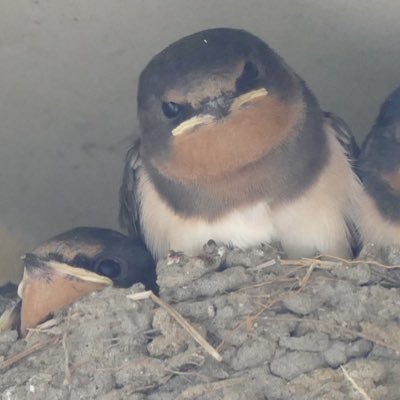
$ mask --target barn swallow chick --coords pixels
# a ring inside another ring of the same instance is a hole
[[[381,246],[400,245],[400,85],[383,103],[373,128],[367,136],[363,144],[358,162],[357,169],[368,195],[363,202],[361,207],[360,232],[364,243],[370,242]]]
[[[61,234],[45,242],[34,250],[23,257],[24,269],[23,279],[18,287],[18,294],[22,302],[6,312],[0,320],[0,326],[3,330],[10,327],[16,327],[23,336],[29,328],[34,327],[45,320],[54,312],[76,301],[82,297],[92,292],[101,290],[108,286],[128,287],[137,282],[141,282],[150,290],[157,291],[155,269],[155,263],[143,244],[137,239],[135,240],[110,229],[83,227],[79,227]]]
[[[243,248],[279,240],[290,257],[313,256],[317,251],[343,257],[351,257],[351,246],[347,221],[352,219],[355,205],[362,194],[361,186],[350,165],[347,153],[340,143],[333,119],[322,112],[315,97],[305,83],[265,42],[243,30],[221,28],[202,31],[186,37],[172,44],[155,56],[141,73],[138,91],[138,110],[140,137],[128,154],[122,183],[120,219],[133,235],[140,232],[155,259],[166,256],[169,248],[196,255],[209,239]]]
[[[148,290],[154,290],[156,278],[154,261],[141,240],[137,237],[132,238],[110,229],[93,227],[77,227],[52,238],[36,248],[32,253],[41,259],[57,261],[107,277],[112,280],[114,287],[127,288],[138,282],[143,283]]]

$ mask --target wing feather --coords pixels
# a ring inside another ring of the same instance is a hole
[[[138,175],[140,168],[142,168],[140,153],[140,139],[137,139],[126,155],[125,165],[124,169],[122,182],[120,190],[120,200],[119,221],[122,228],[126,229],[131,236],[138,236],[142,237],[140,226],[140,216],[141,200],[138,194]]]

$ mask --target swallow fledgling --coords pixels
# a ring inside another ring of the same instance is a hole
[[[128,153],[121,190],[120,222],[134,235],[140,233],[155,258],[165,257],[169,249],[179,250],[196,256],[209,239],[243,248],[279,240],[289,257],[311,256],[318,252],[344,257],[351,257],[351,237],[347,223],[353,219],[354,208],[363,192],[358,179],[353,172],[348,152],[342,147],[336,119],[330,114],[325,115],[306,83],[262,40],[243,30],[220,28],[202,31],[183,38],[170,45],[154,57],[141,73],[138,91],[139,138]]]
[[[363,242],[368,242],[383,246],[400,245],[400,86],[398,86],[388,97],[381,106],[379,113],[374,125],[363,143],[357,166],[357,170],[368,195],[362,203],[359,228]]]
[[[154,290],[156,281],[155,262],[141,240],[137,237],[129,237],[112,229],[93,227],[78,227],[60,234],[52,238],[35,248],[32,254],[45,262],[49,260],[62,263],[101,275],[111,279],[115,287],[127,288],[140,281],[149,290]]]
[[[143,244],[139,239],[130,238],[116,231],[110,229],[86,227],[79,227],[56,236],[40,245],[32,252],[26,254],[23,258],[24,271],[23,278],[18,287],[18,292],[21,302],[7,310],[0,319],[0,331],[11,327],[17,329],[22,336],[31,328],[46,320],[51,314],[60,309],[75,302],[82,297],[92,292],[101,290],[108,286],[123,287],[128,287],[138,282],[143,283],[147,289],[157,292],[155,262]]]

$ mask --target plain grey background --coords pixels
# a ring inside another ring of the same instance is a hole
[[[139,73],[152,56],[174,40],[202,29],[222,26],[244,28],[263,38],[307,81],[324,108],[335,112],[347,120],[359,140],[367,133],[382,101],[400,80],[400,2],[393,0],[245,0],[2,0],[0,4],[0,201],[0,283],[20,274],[18,255],[50,236],[77,225],[117,227],[118,192],[125,153],[136,130],[136,86]]]

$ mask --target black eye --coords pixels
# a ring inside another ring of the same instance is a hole
[[[165,116],[170,119],[174,118],[178,116],[182,110],[182,106],[174,102],[163,102],[162,105],[162,110]]]
[[[248,81],[252,81],[256,79],[258,76],[259,72],[256,66],[251,62],[246,62],[243,69],[242,76],[241,74],[241,79]]]
[[[96,273],[100,274],[109,278],[113,278],[117,277],[120,273],[121,272],[121,268],[120,264],[116,261],[111,259],[104,259],[97,264],[96,269]]]

